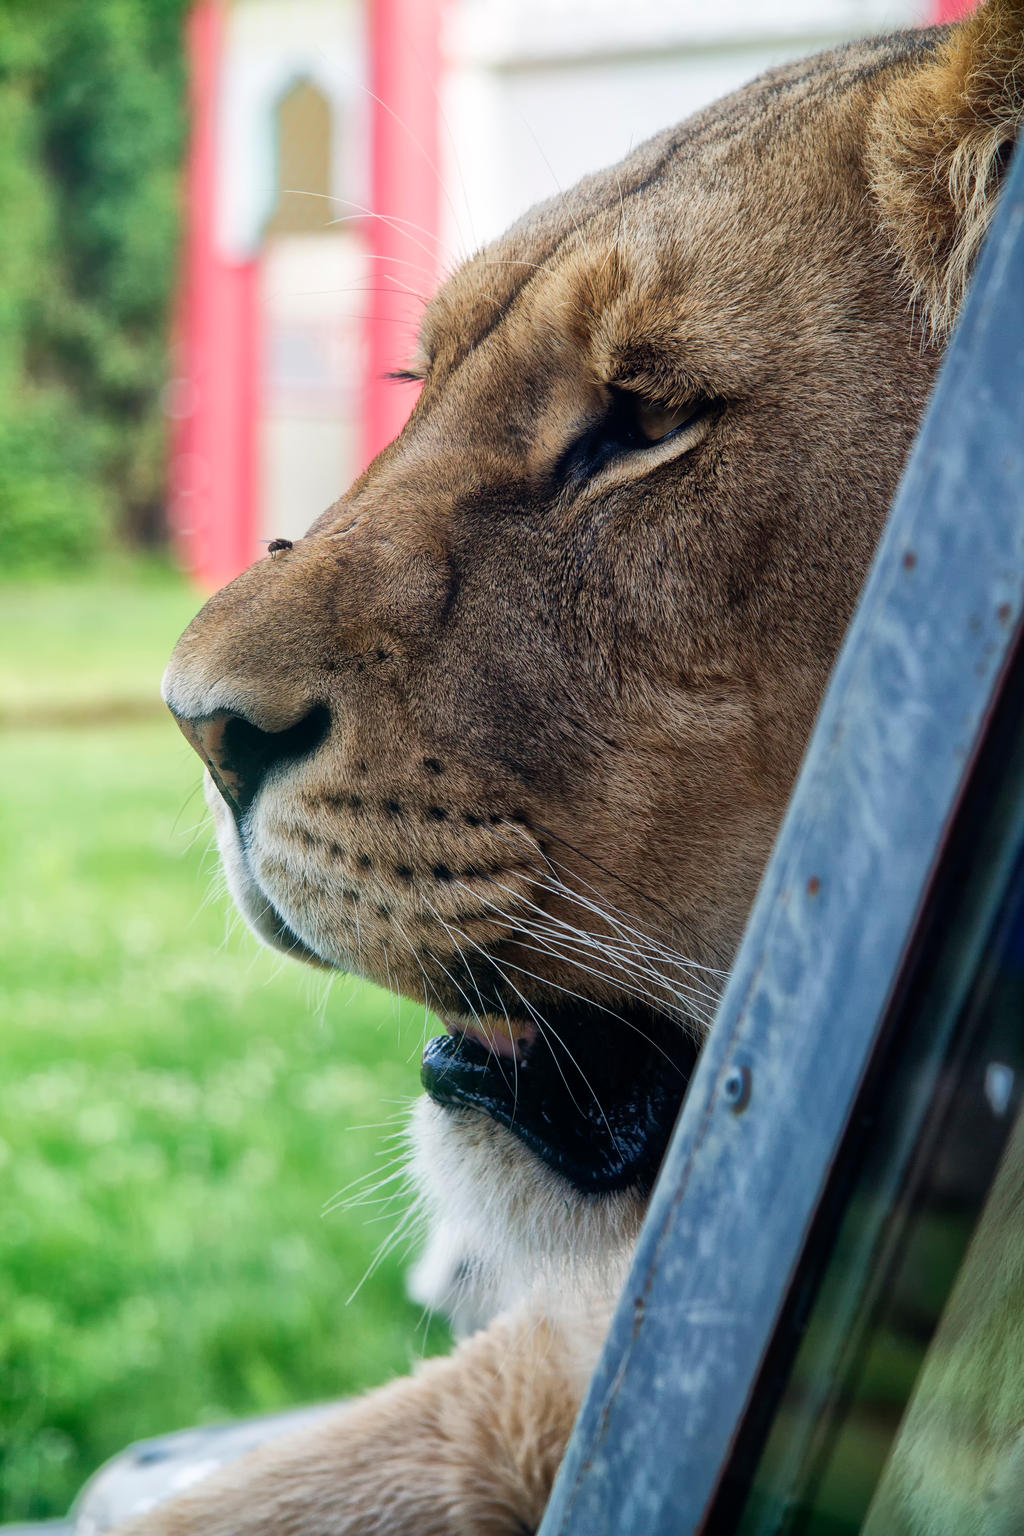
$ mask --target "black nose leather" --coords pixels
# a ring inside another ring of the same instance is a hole
[[[220,793],[237,817],[248,809],[271,770],[307,757],[323,743],[330,729],[330,714],[326,707],[316,706],[292,726],[277,732],[264,731],[242,716],[224,711],[191,720],[175,716],[181,730],[208,768]]]

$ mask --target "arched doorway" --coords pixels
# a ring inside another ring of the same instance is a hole
[[[352,209],[334,199],[338,137],[334,103],[314,80],[301,76],[288,86],[273,107],[276,179],[275,198],[263,231],[261,311],[263,318],[259,537],[295,537],[350,484],[359,467],[359,387],[362,371],[362,291],[366,261],[358,223],[345,219]]]

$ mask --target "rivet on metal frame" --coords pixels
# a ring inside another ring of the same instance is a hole
[[[752,1084],[752,1076],[750,1068],[744,1064],[730,1068],[723,1079],[722,1088],[723,1098],[734,1114],[739,1114],[746,1108],[750,1099]]]

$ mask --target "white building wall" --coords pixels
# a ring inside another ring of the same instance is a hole
[[[291,235],[274,239],[267,245],[262,270],[262,429],[260,435],[260,538],[296,538],[346,489],[360,469],[361,389],[364,375],[362,317],[365,306],[366,264],[361,242],[344,233],[334,231],[324,234]]]
[[[239,262],[260,255],[258,537],[296,537],[349,485],[359,469],[364,310],[368,279],[363,237],[359,231],[369,197],[369,104],[362,0],[239,0],[229,8],[225,69],[220,98],[220,157],[217,238],[225,256]],[[330,109],[330,186],[326,194],[303,187],[279,188],[275,113],[284,95],[299,82],[309,82],[321,92]],[[280,198],[310,200],[308,233],[272,233],[267,226]]]
[[[919,24],[926,6],[920,0],[720,0],[714,6],[695,0],[515,0],[453,0],[446,43],[449,66],[444,93],[444,178],[448,194],[443,214],[444,243],[453,256],[465,254],[496,235],[530,205],[568,187],[586,173],[622,158],[634,146],[772,66],[854,38]]]

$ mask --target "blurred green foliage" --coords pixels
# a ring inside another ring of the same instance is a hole
[[[197,601],[179,577],[157,567],[139,571],[123,563],[87,579],[6,585],[0,598],[0,659],[21,648],[21,664],[0,667],[0,888],[4,893],[0,946],[0,1522],[59,1515],[98,1463],[140,1436],[359,1391],[407,1369],[413,1357],[444,1339],[404,1297],[402,1245],[361,1282],[400,1218],[404,1201],[372,1203],[401,1148],[392,1135],[417,1087],[425,1011],[345,978],[329,979],[257,947],[221,896],[195,759],[157,699],[159,671]],[[365,1209],[330,1208],[335,1194],[355,1183],[371,1202]]]
[[[0,9],[0,415],[0,547],[6,569],[77,565],[119,534],[133,541],[152,541],[162,532],[164,438],[159,396],[167,375],[169,313],[177,255],[186,98],[183,25],[188,0],[5,0]]]

